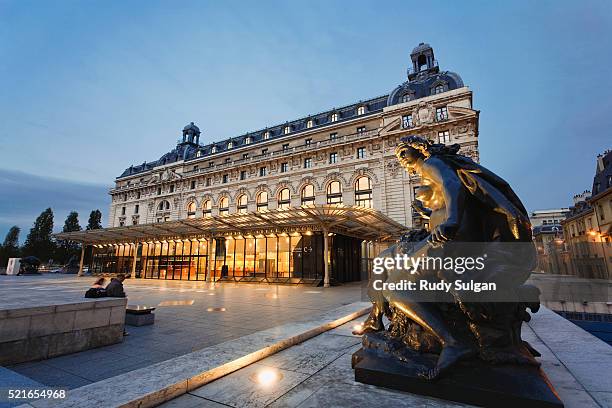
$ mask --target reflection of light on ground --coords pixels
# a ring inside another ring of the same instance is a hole
[[[356,331],[361,331],[363,328],[362,324],[356,324],[353,326],[353,330]]]
[[[320,291],[306,291],[303,293],[314,294],[318,294],[323,292]]]
[[[266,294],[264,295],[266,298],[273,299],[277,299],[280,297],[276,294]]]
[[[222,307],[218,307],[212,308],[214,307],[210,307],[205,310],[208,312],[225,312],[226,310],[226,308]]]
[[[278,382],[282,379],[282,374],[278,370],[271,368],[265,368],[255,373],[252,377],[251,375],[251,380],[264,387],[268,387]]]
[[[177,306],[192,305],[194,304],[194,300],[176,300],[172,301],[163,301],[158,304],[158,306]]]

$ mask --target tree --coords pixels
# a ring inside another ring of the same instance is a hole
[[[8,259],[10,258],[19,257],[19,245],[18,241],[20,232],[20,228],[16,226],[12,226],[9,230],[1,247],[0,248],[0,266],[4,266],[8,263]]]
[[[68,263],[72,258],[77,256],[79,252],[80,248],[80,244],[67,240],[62,240],[58,242],[59,246],[56,252],[56,260],[63,264]],[[82,230],[78,220],[78,213],[75,211],[70,212],[65,221],[62,231],[65,232],[73,232]]]
[[[91,211],[89,218],[88,224],[86,228],[86,230],[87,230],[102,229],[101,220],[102,215],[100,211],[96,209],[96,210]]]
[[[91,211],[88,222],[88,225],[86,226],[86,230],[93,230],[102,228],[101,221],[102,214],[101,214],[100,210],[96,209],[96,210]],[[86,246],[86,249],[84,261],[87,265],[90,261],[92,256],[93,247],[89,246],[90,247]]]
[[[55,243],[52,239],[51,236],[53,228],[54,216],[51,208],[46,208],[37,218],[26,239],[23,250],[24,255],[29,256],[35,256],[43,262],[49,262],[55,251]]]

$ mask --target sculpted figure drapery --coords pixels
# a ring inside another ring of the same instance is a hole
[[[422,186],[418,190],[414,209],[429,220],[430,232],[414,231],[404,237],[401,242],[381,253],[378,257],[394,257],[398,254],[407,254],[413,257],[422,256],[464,257],[484,254],[487,259],[486,267],[482,270],[458,274],[447,270],[422,270],[412,275],[403,270],[389,270],[374,278],[390,282],[421,279],[450,282],[458,279],[497,283],[497,292],[482,295],[457,291],[428,297],[413,291],[375,290],[370,282],[369,295],[373,304],[372,310],[359,333],[378,333],[374,336],[364,336],[364,345],[381,340],[394,343],[394,347],[382,347],[402,360],[406,354],[396,346],[398,341],[410,352],[437,354],[436,365],[423,368],[421,376],[434,380],[461,361],[476,358],[492,363],[537,364],[532,356],[538,353],[520,338],[521,323],[530,318],[525,308],[538,311],[538,289],[524,284],[535,264],[535,249],[532,242],[530,224],[527,213],[520,200],[507,183],[492,172],[468,158],[458,154],[459,145],[449,146],[434,144],[420,137],[412,136],[402,139],[395,152],[399,162],[405,170],[420,175]],[[390,319],[389,327],[385,330],[383,319],[384,314]]]

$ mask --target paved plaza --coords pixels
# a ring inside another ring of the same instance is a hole
[[[124,282],[129,304],[156,306],[154,325],[139,327],[125,326],[129,333],[122,343],[46,360],[14,365],[9,368],[43,385],[75,388],[192,352],[210,346],[293,321],[303,321],[314,315],[360,300],[361,294],[361,284],[347,284],[339,287],[323,288],[318,287],[251,284],[145,280],[128,279]],[[84,293],[94,279],[90,277],[80,277],[63,275],[14,276],[0,276],[0,295],[5,303],[45,297],[51,298]]]

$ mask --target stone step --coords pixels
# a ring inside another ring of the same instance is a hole
[[[194,352],[69,391],[66,400],[38,400],[20,406],[21,408],[34,407],[84,408],[115,407],[129,408],[134,407],[144,408],[155,406],[200,387],[208,383],[287,348],[307,340],[322,333],[337,327],[369,312],[371,303],[367,302],[355,302],[318,315],[307,321],[282,325],[202,349]]]

